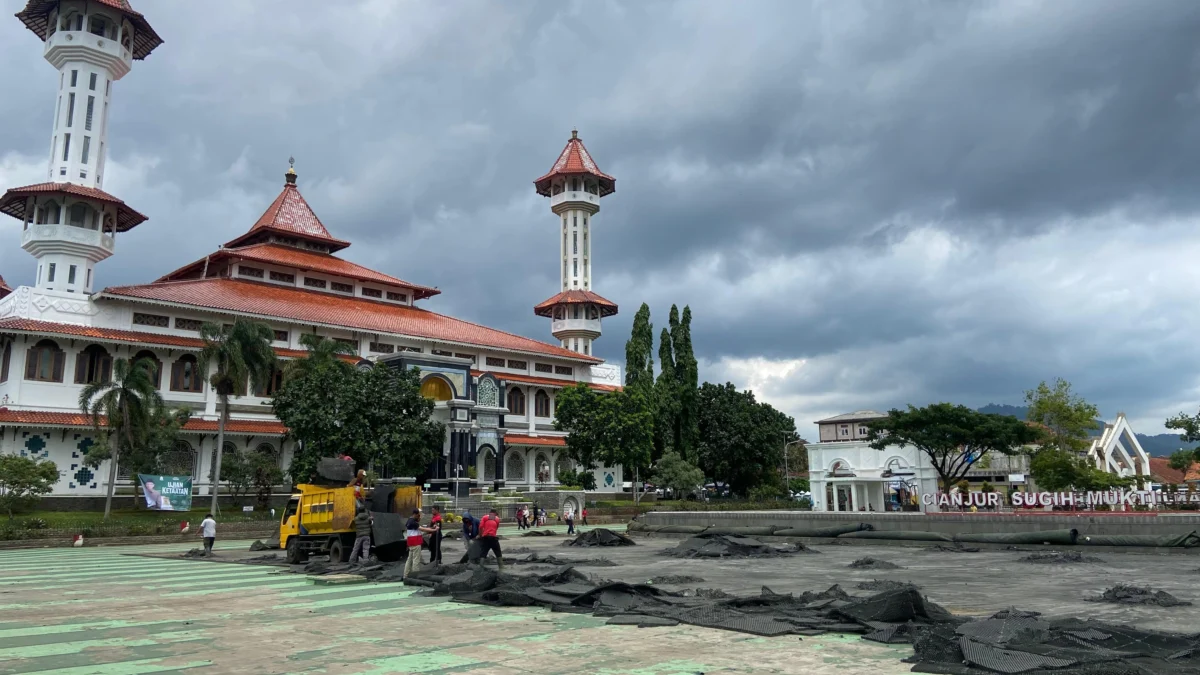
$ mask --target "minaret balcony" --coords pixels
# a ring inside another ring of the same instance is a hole
[[[49,253],[60,253],[80,256],[96,261],[102,260],[112,255],[114,247],[114,240],[112,236],[99,230],[64,224],[35,224],[28,227],[22,234],[22,248],[34,256],[39,256]]]
[[[71,31],[61,30],[56,32],[45,41],[44,56],[56,69],[60,69],[69,61],[82,61],[105,68],[111,73],[114,80],[119,80],[130,71],[132,64],[132,54],[116,41],[85,31]]]
[[[584,191],[564,191],[550,197],[550,205],[553,212],[557,214],[568,209],[581,209],[594,213],[599,210],[600,202],[600,196]]]
[[[601,335],[601,321],[598,319],[563,319],[552,321],[552,335],[561,336],[595,337]]]

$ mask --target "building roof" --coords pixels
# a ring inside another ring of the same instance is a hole
[[[440,293],[438,289],[408,282],[370,269],[326,253],[272,243],[259,243],[235,248],[223,248],[203,259],[194,262],[159,278],[157,282],[171,281],[192,278],[198,273],[202,273],[205,266],[224,259],[242,259],[355,279],[363,281],[406,288],[412,292],[415,299],[427,298]]]
[[[94,200],[113,205],[117,208],[116,231],[125,232],[145,221],[147,217],[126,205],[123,201],[101,190],[70,183],[56,183],[50,182],[8,189],[0,199],[0,213],[4,213],[24,222],[27,216],[26,209],[27,197],[34,195],[70,195]]]
[[[249,231],[224,245],[231,248],[264,241],[272,233],[325,244],[333,251],[349,247],[349,242],[332,237],[328,231],[304,199],[295,183],[296,174],[290,169],[286,176],[287,181],[281,192]]]
[[[875,419],[887,417],[887,413],[882,413],[870,410],[862,410],[840,415],[817,421],[817,424],[858,421]]]
[[[553,388],[564,388],[571,387],[581,383],[577,381],[516,374],[511,374],[500,372],[489,372],[487,373],[504,382],[528,384]],[[608,392],[621,390],[622,386],[593,383],[585,383],[591,389]],[[476,377],[484,375],[485,371],[472,370],[471,374]]]
[[[13,290],[7,283],[0,275],[0,298],[6,297],[7,295],[11,294]]]
[[[557,176],[567,176],[590,175],[599,179],[599,195],[603,196],[613,193],[615,189],[615,178],[604,173],[600,170],[579,138],[576,130],[572,130],[572,135],[559,157],[548,173],[534,181],[538,195],[550,196],[552,179]]]
[[[15,410],[5,407],[0,409],[0,425],[13,424],[36,426],[71,427],[93,427],[93,422],[91,416],[76,412],[41,411],[35,410]],[[250,420],[228,419],[224,428],[227,433],[282,436],[289,430],[278,421],[268,420]],[[218,421],[191,417],[182,429],[188,432],[217,432]],[[106,424],[106,418],[102,416],[100,420],[102,426]]]
[[[505,434],[504,441],[506,445],[550,446],[551,447],[566,447],[566,438],[561,436],[533,436],[513,434]]]
[[[562,305],[593,304],[597,306],[602,317],[612,316],[618,314],[618,306],[614,303],[591,291],[583,290],[568,290],[557,294],[535,306],[534,313],[539,316],[552,317],[554,307]]]
[[[92,0],[98,3],[119,11],[135,26],[134,38],[131,44],[133,59],[142,60],[152,51],[164,42],[153,29],[143,15],[133,9],[127,0]],[[59,0],[28,0],[26,7],[15,15],[19,19],[44,42],[46,38],[49,12],[59,6]]]
[[[1149,461],[1151,479],[1156,482],[1166,484],[1182,484],[1185,480],[1185,472],[1174,469],[1169,466],[1169,459],[1164,457],[1151,457]]]
[[[99,297],[134,299],[163,304],[210,309],[271,319],[279,319],[369,333],[383,333],[543,355],[590,363],[601,363],[601,359],[581,354],[553,345],[410,306],[404,306],[354,297],[341,297],[326,293],[238,279],[212,278],[107,288]]]

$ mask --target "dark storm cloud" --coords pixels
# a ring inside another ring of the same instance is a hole
[[[530,307],[557,290],[556,222],[530,182],[549,168],[575,125],[602,169],[618,177],[618,188],[597,218],[593,247],[596,289],[622,305],[596,349],[618,361],[635,307],[648,300],[660,328],[671,302],[691,303],[697,314],[696,344],[706,359],[808,359],[811,368],[831,368],[825,383],[801,377],[791,392],[829,386],[842,397],[993,397],[1011,402],[1031,379],[1063,374],[1085,379],[1119,371],[1129,397],[1161,398],[1191,387],[1190,371],[1136,347],[1142,335],[1108,330],[1088,350],[1046,350],[1045,341],[1079,340],[1080,326],[1045,325],[1049,317],[1006,299],[1012,274],[1029,275],[988,251],[1062,227],[1076,228],[1100,251],[1103,231],[1132,225],[1110,214],[1134,214],[1135,237],[1154,239],[1169,219],[1195,219],[1200,180],[1200,5],[1184,0],[1138,3],[1097,0],[1037,2],[570,2],[263,2],[143,3],[139,6],[167,42],[114,88],[109,187],[152,218],[120,241],[120,252],[99,271],[102,284],[144,281],[190,261],[248,228],[278,192],[288,155],[296,156],[302,191],[333,234],[354,241],[346,257],[412,281],[441,287],[430,308],[548,340],[548,325]],[[32,35],[11,18],[0,28],[0,180],[40,181],[55,83]],[[931,272],[919,234],[928,227],[948,232],[977,263]],[[0,271],[11,281],[30,282],[34,266],[20,249],[13,221],[0,230]],[[1180,266],[1169,250],[1126,272],[1130,287],[1153,290],[1144,270]],[[1030,246],[1021,255],[1048,265],[1087,265],[1077,254]],[[973,299],[944,294],[980,270],[990,274]],[[1040,293],[1076,293],[1083,304],[1096,289],[1056,279]],[[1116,371],[1098,365],[1112,353],[1129,357]],[[1142,320],[1170,310],[1139,307]],[[1117,299],[1095,312],[1121,312]],[[9,15],[24,3],[3,0]],[[1182,358],[1200,367],[1200,353]]]

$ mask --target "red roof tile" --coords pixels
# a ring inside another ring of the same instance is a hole
[[[565,388],[574,386],[580,382],[572,380],[503,373],[499,372],[490,372],[489,374],[504,382],[512,382],[550,387]],[[613,391],[620,390],[621,386],[587,383],[590,388],[600,391]],[[483,375],[485,371],[472,370],[471,374],[476,377]]]
[[[99,3],[118,10],[134,24],[135,28],[132,45],[132,58],[139,60],[145,59],[147,55],[163,42],[142,14],[132,9],[127,0],[94,0]],[[58,0],[28,0],[25,9],[15,15],[19,19],[44,42],[48,25],[48,13],[59,5]]]
[[[415,299],[427,298],[440,293],[438,289],[411,283],[370,269],[328,254],[272,243],[261,243],[237,248],[224,248],[205,258],[187,265],[158,279],[158,282],[186,279],[201,271],[205,265],[224,259],[242,259],[294,268],[306,271],[313,271],[387,285],[403,287],[411,290]]]
[[[0,298],[6,297],[7,295],[11,294],[13,290],[7,283],[0,275]]]
[[[268,318],[277,318],[371,333],[383,333],[553,356],[598,364],[601,359],[576,353],[560,347],[449,317],[411,306],[401,306],[359,298],[341,297],[325,293],[235,279],[214,278],[109,288],[102,292],[101,296],[130,298],[239,313]]]
[[[598,306],[601,316],[606,317],[618,314],[618,306],[614,303],[591,291],[579,290],[569,290],[557,294],[539,304],[534,307],[534,313],[539,316],[552,317],[553,309],[558,305],[594,304]]]
[[[289,181],[274,201],[248,232],[227,243],[225,247],[230,248],[258,242],[271,232],[323,243],[330,246],[331,250],[338,250],[350,246],[349,242],[332,237],[328,231],[303,198],[294,182],[294,174],[288,174]]]
[[[506,445],[550,446],[553,447],[566,447],[566,437],[534,436],[511,434],[505,434],[504,441]]]
[[[550,171],[535,181],[535,186],[538,194],[549,197],[552,180],[555,176],[590,175],[599,179],[599,188],[600,196],[608,195],[615,191],[615,178],[600,171],[598,167],[583,144],[582,140],[578,138],[577,131],[573,130],[571,138]]]
[[[7,408],[0,408],[0,424],[17,424],[35,426],[81,427],[93,427],[92,417],[81,413],[28,410],[14,410]],[[287,433],[287,427],[275,420],[240,420],[232,419],[227,421],[225,431],[231,433],[267,435],[283,435]],[[184,431],[201,432],[217,432],[218,421],[192,418],[183,427]],[[106,418],[101,417],[101,425],[106,424]]]
[[[1170,467],[1168,458],[1158,457],[1150,457],[1150,471],[1152,479],[1158,482],[1166,484],[1182,484],[1185,480],[1185,473]]]
[[[125,232],[145,221],[147,217],[129,207],[121,200],[101,190],[69,183],[43,183],[9,189],[0,199],[0,212],[23,221],[26,219],[26,202],[28,196],[44,194],[63,194],[92,199],[117,206],[117,218],[116,229],[120,232]]]

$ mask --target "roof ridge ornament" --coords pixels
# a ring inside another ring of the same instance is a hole
[[[573,127],[571,132],[573,141],[578,139],[578,132],[577,128]]]
[[[285,180],[287,185],[295,185],[296,183],[297,175],[294,169],[295,158],[290,156],[288,160],[289,164],[289,168],[285,174]]]

